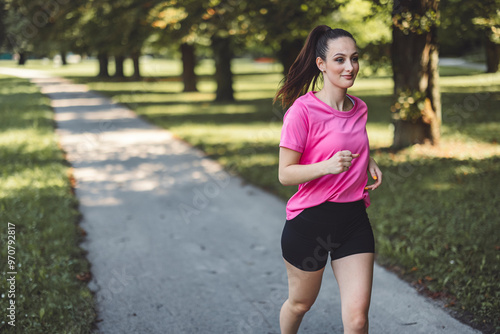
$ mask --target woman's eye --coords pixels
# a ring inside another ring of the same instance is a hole
[[[354,62],[358,62],[358,57],[353,57],[352,61]]]
[[[334,60],[338,62],[341,63],[345,60],[342,58],[338,58]]]

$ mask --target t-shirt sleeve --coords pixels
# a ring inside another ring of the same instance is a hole
[[[308,132],[308,120],[304,106],[300,104],[293,104],[286,113],[283,120],[283,125],[281,133],[280,147],[291,149],[300,153],[303,153],[306,143]]]

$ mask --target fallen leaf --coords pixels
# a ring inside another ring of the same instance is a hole
[[[87,232],[80,226],[77,227],[77,228],[79,232],[82,236],[86,236],[87,234]]]
[[[86,273],[77,274],[76,277],[79,280],[85,282],[89,282],[91,279],[91,273],[89,272],[84,272]]]

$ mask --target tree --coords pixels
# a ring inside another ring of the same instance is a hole
[[[122,45],[126,45],[127,49],[130,50],[130,55],[132,59],[134,68],[133,79],[139,79],[142,77],[140,70],[140,64],[139,59],[142,53],[142,49],[147,39],[153,32],[152,22],[154,19],[150,14],[151,9],[160,1],[149,1],[145,2],[140,0],[128,0],[128,3],[124,2],[120,7],[122,15],[119,20],[123,28],[123,34]]]
[[[212,1],[186,0],[181,2],[171,1],[176,4],[171,6],[176,9],[189,14],[174,24],[174,28],[177,27],[182,37],[183,44],[189,40],[203,40],[209,43],[211,47],[215,63],[215,78],[217,86],[215,101],[230,101],[234,100],[234,92],[232,87],[233,81],[233,77],[231,69],[231,61],[233,57],[234,37],[237,35],[244,34],[245,30],[241,29],[238,18],[244,13],[248,2],[235,0],[220,1],[216,0]],[[188,68],[193,64],[188,62],[187,56],[184,60],[184,69]]]
[[[234,36],[245,33],[238,25],[238,17],[242,16],[247,2],[234,0],[222,1],[210,1],[188,0],[179,1],[173,0],[161,4],[162,9],[157,15],[159,19],[152,24],[166,32],[155,43],[173,43],[180,44],[183,66],[184,91],[191,91],[196,89],[196,76],[194,69],[196,63],[195,54],[195,44],[210,46],[215,63],[215,78],[217,85],[215,101],[234,101],[233,78],[231,67],[231,61],[233,57]]]
[[[500,0],[485,0],[475,3],[475,8],[474,6],[476,16],[473,20],[473,23],[483,32],[486,55],[487,73],[494,73],[499,70],[500,54]]]
[[[440,45],[440,55],[448,57],[456,57],[463,56],[472,50],[478,50],[481,46],[483,41],[477,36],[483,33],[472,23],[475,16],[474,9],[478,2],[458,0],[441,0],[439,5],[440,9],[440,24],[438,28],[438,34]]]
[[[438,7],[439,0],[395,0],[392,13],[393,21],[393,33],[392,56],[394,87],[395,101],[391,108],[395,126],[393,147],[399,148],[419,143],[429,142],[438,145],[440,137],[441,107],[439,87],[437,29],[439,16]]]
[[[113,13],[113,7],[108,3],[102,0],[88,0],[80,7],[75,9],[72,15],[78,18],[77,22],[73,28],[74,30],[75,40],[73,44],[73,50],[77,52],[91,54],[97,54],[97,58],[99,63],[97,77],[107,78],[110,76],[108,71],[109,59],[109,55],[114,53],[114,47],[119,39],[117,35],[118,30],[112,21]]]
[[[7,41],[10,50],[11,50],[19,55],[18,61],[18,65],[24,65],[27,59],[27,53],[34,50],[33,38],[38,34],[38,28],[31,22],[30,18],[33,6],[25,1],[18,1],[6,0],[4,3],[4,12],[3,23],[5,28],[4,37]]]
[[[139,59],[142,52],[143,45],[154,29],[151,25],[152,19],[150,11],[159,1],[122,0],[118,1],[96,0],[86,0],[82,5],[74,10],[71,14],[79,19],[73,27],[73,37],[78,36],[73,47],[75,51],[96,54],[99,61],[99,76],[108,77],[109,56],[115,56],[115,76],[119,78],[124,77],[123,68],[123,62],[128,55],[132,58],[134,65],[134,78],[141,78]]]
[[[68,14],[80,5],[85,0],[77,0],[69,2],[62,0],[45,1],[41,0],[4,0],[1,5],[5,11],[3,21],[5,28],[4,36],[8,40],[7,44],[9,49],[19,54],[19,61],[21,65],[26,58],[26,53],[32,53],[39,56],[52,56],[58,53],[62,54],[64,62],[66,52],[69,51],[72,43],[72,36],[68,32],[75,23],[75,19]]]
[[[233,57],[233,54],[230,36],[219,36],[214,34],[211,39],[211,43],[214,55],[215,67],[215,79],[217,84],[216,97],[215,101],[234,101],[233,78],[231,67],[231,61]]]
[[[180,47],[181,51],[183,68],[182,77],[184,83],[184,87],[183,92],[196,92],[197,90],[196,83],[197,85],[197,77],[195,71],[196,61],[194,44],[182,43]]]
[[[5,23],[5,19],[7,16],[7,11],[5,7],[5,2],[4,0],[0,0],[0,51],[5,48],[6,41],[7,39],[7,35]]]
[[[170,1],[161,3],[152,10],[151,15],[156,18],[153,20],[152,25],[156,30],[153,34],[153,40],[152,45],[158,49],[162,49],[164,45],[179,45],[181,54],[182,66],[183,70],[182,75],[184,86],[183,92],[192,92],[197,91],[197,77],[195,71],[196,63],[195,46],[196,42],[199,38],[199,33],[197,29],[193,29],[199,22],[204,11],[199,2],[193,1],[185,1],[177,3]]]
[[[467,1],[459,0],[441,0],[440,5],[440,10],[442,18],[438,33],[440,41],[440,46],[441,52],[453,56],[460,56],[471,50],[478,49],[483,46],[485,53],[485,58],[487,66],[487,72],[492,73],[498,71],[500,58],[500,0]]]
[[[248,3],[248,7],[245,12],[246,19],[244,23],[246,23],[250,32],[248,35],[256,43],[271,47],[274,51],[276,56],[283,66],[284,74],[288,74],[288,70],[295,60],[301,49],[309,32],[318,25],[320,20],[326,21],[336,9],[337,10],[343,1],[319,0],[312,0],[299,4],[293,0],[274,1],[264,0],[256,0]]]
[[[202,16],[202,22],[199,24],[205,27],[204,34],[210,38],[213,55],[215,63],[215,78],[217,86],[215,101],[234,101],[233,76],[231,69],[231,61],[233,57],[233,39],[236,34],[242,33],[239,28],[237,18],[244,13],[246,2],[234,0],[229,0],[225,2],[220,2],[206,8],[206,12]]]

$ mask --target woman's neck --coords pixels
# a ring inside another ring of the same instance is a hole
[[[316,93],[316,97],[317,97],[322,101],[336,110],[343,111],[349,111],[352,107],[351,103],[347,97],[346,99],[347,89],[328,89],[327,87],[323,87],[320,91]]]

